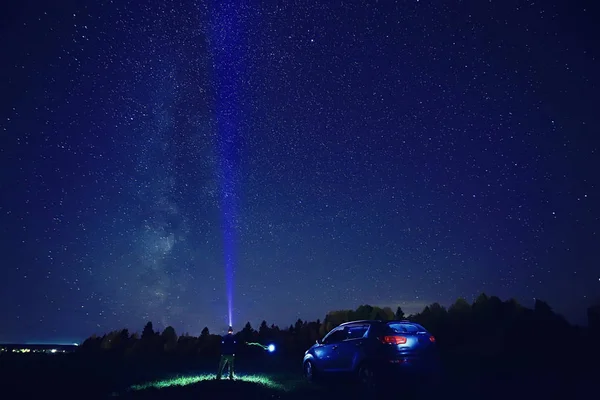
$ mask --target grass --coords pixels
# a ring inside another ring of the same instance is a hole
[[[197,375],[179,376],[131,386],[130,389],[134,391],[138,391],[150,389],[158,389],[188,386],[207,381],[215,381],[217,375],[213,374],[201,374]],[[294,384],[285,385],[279,382],[266,375],[260,375],[253,374],[249,375],[237,375],[235,381],[238,382],[242,382],[256,384],[270,389],[287,392],[288,391],[294,390],[295,386]],[[224,377],[223,381],[228,381],[228,379]]]
[[[214,398],[218,395],[224,398],[233,398],[237,396],[242,396],[246,399],[263,399],[267,398],[293,400],[309,398],[313,400],[329,399],[341,395],[348,400],[356,398],[350,387],[312,385],[306,382],[300,374],[288,372],[239,374],[234,381],[224,378],[218,382],[214,373],[197,372],[160,379],[147,381],[130,386],[122,392],[112,392],[113,397],[151,400],[170,399]]]

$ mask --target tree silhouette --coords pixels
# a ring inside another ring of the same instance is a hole
[[[339,312],[341,318],[346,320],[355,319],[359,320],[362,319],[372,319],[375,317],[376,311],[373,306],[367,305],[360,305],[354,312],[350,311],[351,312],[347,313],[351,315],[343,315],[343,311]]]
[[[239,335],[240,335],[242,340],[248,342],[254,341],[254,338],[255,332],[250,323],[251,322],[247,322],[244,327],[240,332]]]
[[[536,298],[534,304],[534,313],[543,318],[549,318],[553,316],[554,314],[552,308],[546,302]]]
[[[155,333],[153,329],[153,325],[151,321],[149,321],[144,327],[142,333],[142,340],[148,340],[152,339],[155,335]]]
[[[270,339],[271,333],[271,329],[268,325],[266,321],[267,320],[263,320],[260,325],[259,327],[258,334],[261,339]]]
[[[387,320],[394,320],[395,318],[395,314],[391,308],[389,307],[383,307],[381,316],[382,317],[378,319]]]
[[[488,296],[484,293],[481,293],[475,300],[472,307],[474,312],[479,312],[484,313],[486,310],[489,300]]]
[[[448,308],[448,312],[457,316],[464,318],[468,316],[472,310],[471,305],[463,298],[459,298]]]
[[[405,314],[401,307],[399,306],[398,305],[394,318],[397,320],[404,320],[405,318]]]
[[[177,344],[177,340],[178,338],[174,328],[171,326],[167,326],[163,331],[161,337],[164,346],[164,350],[171,351],[175,350]]]
[[[411,316],[411,320],[412,320],[422,325],[430,331],[433,335],[438,336],[443,335],[446,323],[448,319],[448,313],[446,309],[437,302],[427,306],[426,306],[422,312],[415,315]]]
[[[112,350],[116,349],[120,346],[121,332],[122,331],[112,331],[103,337],[101,344],[101,348],[104,350]]]
[[[94,352],[100,350],[100,346],[101,344],[102,338],[97,336],[98,335],[94,334],[89,337],[83,341],[82,345],[80,346],[80,350],[84,352]]]
[[[205,338],[209,336],[210,334],[209,328],[208,327],[204,327],[201,332],[200,338]]]
[[[252,327],[250,322],[247,322],[242,330],[242,332],[251,333],[255,330]]]

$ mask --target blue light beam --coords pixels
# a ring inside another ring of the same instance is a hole
[[[242,59],[244,47],[242,41],[241,26],[242,2],[231,0],[215,0],[212,5],[211,22],[211,28],[209,36],[209,46],[213,61],[213,77],[215,88],[215,110],[217,126],[218,171],[220,190],[220,202],[226,287],[228,322],[229,326],[233,326],[234,274],[236,260],[235,256],[236,204],[237,195],[236,191],[237,151],[237,146],[240,128],[241,112],[239,104],[239,99],[244,70]]]

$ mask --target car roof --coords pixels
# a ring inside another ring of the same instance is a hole
[[[385,320],[387,321],[379,320],[357,320],[353,321],[349,321],[341,324],[338,326],[343,326],[362,323],[364,324],[368,323],[369,324],[390,323],[414,323],[414,322],[407,320]]]

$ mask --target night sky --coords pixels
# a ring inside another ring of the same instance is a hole
[[[471,300],[480,292],[518,300],[530,308],[539,297],[574,322],[584,322],[585,309],[600,295],[600,167],[599,50],[592,37],[599,34],[592,2],[415,0],[409,1],[78,1],[68,0],[60,6],[18,0],[0,14],[0,341],[79,341],[92,334],[125,327],[138,332],[149,319],[160,329],[172,324],[178,333],[198,334],[204,326],[220,334],[228,325],[228,291],[233,295],[233,325],[239,329],[247,321],[288,325],[298,319],[322,319],[327,311],[363,304],[401,306],[409,314],[436,300],[446,306],[460,296]]]

